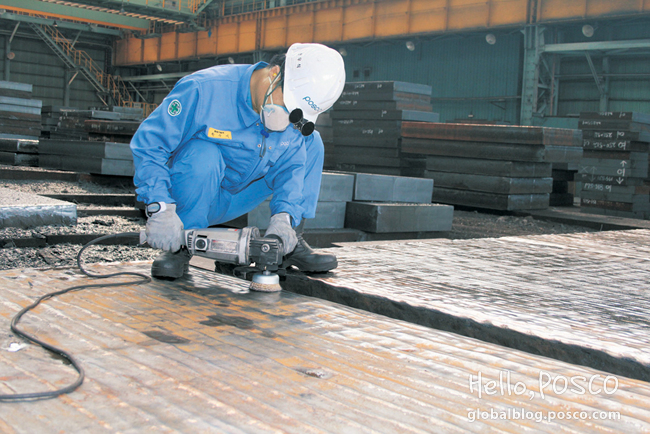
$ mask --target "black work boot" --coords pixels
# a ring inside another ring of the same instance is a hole
[[[295,228],[298,242],[294,250],[286,256],[281,266],[287,268],[292,265],[304,272],[327,272],[337,267],[338,265],[336,256],[331,254],[321,253],[314,251],[303,238],[304,218],[299,226]]]
[[[155,259],[152,265],[152,276],[158,278],[165,278],[174,279],[182,277],[188,270],[191,256],[187,249],[183,248],[175,253],[169,252],[164,252]]]

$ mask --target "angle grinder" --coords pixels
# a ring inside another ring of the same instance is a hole
[[[190,254],[215,260],[217,270],[220,264],[229,264],[245,267],[256,271],[252,276],[250,289],[254,291],[269,292],[276,292],[282,289],[279,283],[279,277],[277,273],[283,258],[283,247],[281,239],[273,234],[268,237],[261,237],[258,228],[252,226],[241,229],[229,228],[217,228],[193,229],[185,231],[185,244]],[[146,243],[146,235],[143,230],[140,234],[140,244]],[[254,268],[248,266],[254,263]]]

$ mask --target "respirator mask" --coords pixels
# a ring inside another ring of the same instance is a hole
[[[274,81],[269,77],[268,79],[270,83],[269,89],[272,89],[266,94],[261,112],[261,118],[264,125],[269,131],[280,132],[285,131],[290,124],[293,124],[294,128],[300,131],[303,136],[308,136],[312,134],[315,128],[314,123],[303,118],[303,112],[299,107],[290,112],[284,107],[273,103],[272,94],[277,87],[273,88]],[[265,104],[268,98],[271,104]]]
[[[280,132],[285,131],[290,123],[289,118],[290,114],[286,108],[282,106],[274,104],[273,101],[272,94],[277,87],[273,87],[274,82],[268,77],[270,84],[269,88],[270,90],[265,96],[261,112],[261,118],[264,125],[269,131]],[[267,99],[270,100],[270,104],[266,104]]]

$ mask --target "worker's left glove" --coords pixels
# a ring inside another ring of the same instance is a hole
[[[287,213],[279,213],[272,216],[267,230],[266,231],[265,236],[276,235],[281,238],[283,245],[283,255],[286,255],[292,252],[295,248],[298,241],[296,233],[291,224],[291,216]]]

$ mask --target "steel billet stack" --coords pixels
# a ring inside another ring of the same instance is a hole
[[[434,179],[433,202],[508,211],[540,209],[548,208],[553,182],[551,175],[551,162],[559,161],[565,156],[580,151],[581,136],[578,130],[532,127],[437,123],[429,124],[405,122],[403,127],[402,152],[427,155],[425,176]]]
[[[330,111],[320,114],[315,125],[315,128],[319,133],[323,141],[326,149],[333,144],[333,139],[332,121]]]
[[[400,140],[402,136],[402,126],[405,121],[439,122],[439,114],[432,112],[431,99],[431,86],[395,81],[382,81],[380,82],[363,82],[347,83],[340,98],[334,105],[331,115],[333,127],[334,147],[326,151],[326,160],[330,168],[357,172],[390,175],[417,176],[424,172],[424,157],[401,155]]]
[[[577,180],[583,184],[580,194],[582,212],[623,217],[646,219],[650,218],[650,181],[649,174],[650,126],[650,115],[633,112],[607,112],[603,113],[587,112],[581,114],[579,126],[583,131],[583,143],[584,155],[579,167]]]
[[[32,99],[32,85],[5,81],[0,81],[0,164],[38,166],[38,147],[41,130],[41,113],[42,101]]]
[[[45,107],[43,121],[47,128],[47,139],[42,139],[40,149],[40,163],[42,167],[107,175],[133,176],[134,170],[129,142],[141,123],[142,109],[114,107],[110,110],[100,109],[81,110],[69,107]]]
[[[545,161],[551,163],[553,186],[550,196],[549,206],[574,206],[574,190],[571,185],[574,181],[583,155],[582,142],[579,130],[574,130],[579,134],[574,134],[574,141],[564,143],[569,146],[558,149],[554,152],[547,154]]]

